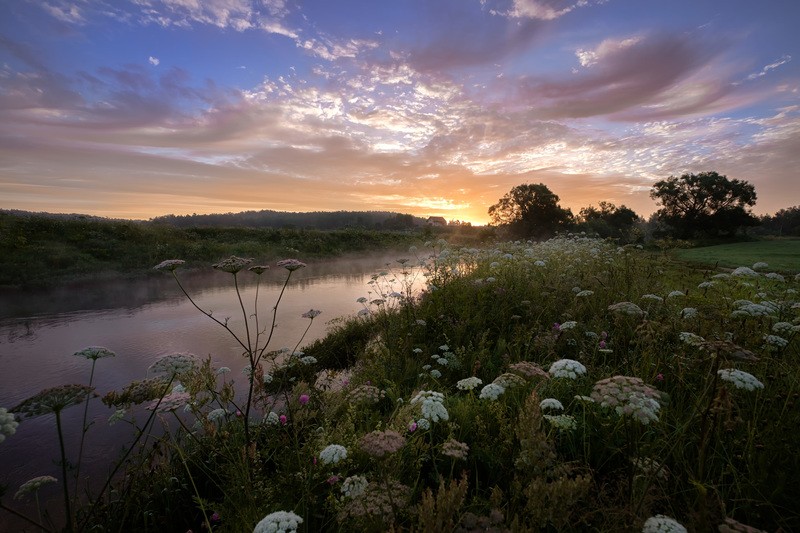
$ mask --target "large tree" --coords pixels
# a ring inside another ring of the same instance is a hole
[[[745,180],[731,179],[712,171],[696,174],[685,174],[678,178],[673,176],[655,183],[649,195],[662,207],[656,213],[658,220],[672,228],[674,235],[679,238],[689,238],[702,234],[714,236],[735,234],[741,227],[757,225],[759,220],[749,210],[756,202],[756,194],[754,186]]]
[[[523,237],[546,238],[550,237],[560,230],[565,229],[571,224],[573,216],[570,210],[562,208],[558,203],[560,199],[545,184],[524,184],[514,187],[495,204],[490,207],[488,212],[491,217],[492,224],[506,227],[515,235]]]
[[[606,201],[601,201],[598,207],[591,206],[580,209],[578,219],[580,223],[578,228],[591,233],[595,233],[604,238],[611,237],[618,238],[626,236],[639,220],[639,216],[631,209],[623,205],[618,207],[614,204]]]

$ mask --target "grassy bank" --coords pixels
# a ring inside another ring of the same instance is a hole
[[[165,437],[151,437],[128,459],[127,474],[92,505],[84,501],[75,517],[77,528],[111,531],[268,531],[270,522],[303,531],[640,531],[670,517],[692,531],[716,531],[719,524],[799,531],[800,415],[800,311],[797,278],[744,272],[740,275],[703,273],[629,247],[623,249],[590,239],[558,239],[538,244],[506,244],[484,250],[452,247],[442,242],[416,252],[424,259],[430,288],[418,298],[408,296],[411,262],[374,279],[360,316],[338,324],[327,338],[304,348],[304,353],[274,352],[264,344],[271,310],[245,330],[247,315],[210,326],[240,339],[254,376],[251,399],[234,395],[230,382],[243,379],[186,356],[167,358],[153,367],[154,380],[105,396],[111,412],[151,401],[150,418],[115,412],[142,436],[156,418],[172,429]],[[291,290],[291,269],[301,267],[287,262],[287,290]],[[301,320],[315,320],[311,310]]]
[[[66,279],[105,273],[141,274],[165,258],[182,258],[191,266],[203,266],[232,255],[261,258],[266,260],[295,256],[309,258],[331,257],[351,252],[367,252],[395,248],[406,248],[431,236],[423,231],[410,233],[356,229],[334,230],[220,228],[211,227],[183,228],[143,222],[37,216],[20,216],[0,212],[0,286],[27,286],[52,284]]]
[[[796,272],[800,269],[800,238],[775,238],[756,241],[734,243],[675,250],[675,257],[681,260],[730,268],[735,268],[739,266],[750,266],[758,262],[766,262],[771,269],[779,271]]]

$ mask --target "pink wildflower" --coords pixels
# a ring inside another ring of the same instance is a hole
[[[301,405],[305,405],[309,402],[310,398],[309,395],[305,394],[303,394],[299,396],[299,402]]]
[[[416,422],[412,421],[409,425],[408,427],[408,431],[411,433],[412,433],[416,430],[418,426]]]
[[[286,425],[288,420],[286,416],[287,415],[280,415],[279,420],[282,425]]]

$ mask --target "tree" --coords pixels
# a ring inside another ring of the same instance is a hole
[[[768,234],[782,236],[782,235],[793,236],[800,236],[800,206],[793,206],[795,207],[785,208],[778,211],[772,216],[766,215],[761,218],[762,231]]]
[[[598,207],[590,206],[581,209],[578,217],[580,224],[582,230],[588,233],[595,233],[601,237],[605,238],[609,237],[620,238],[625,236],[641,218],[631,209],[623,205],[618,207],[614,204],[609,202],[601,201]]]
[[[549,190],[548,186],[541,184],[521,184],[513,188],[500,199],[497,204],[492,205],[488,211],[494,225],[506,226],[515,235],[522,237],[549,238],[558,231],[569,227],[573,219],[572,211],[562,208],[558,203],[559,197]]]
[[[756,193],[753,185],[744,180],[730,179],[713,171],[696,174],[684,174],[680,178],[672,176],[653,185],[650,195],[661,208],[656,213],[659,221],[664,223],[673,229],[674,236],[685,239],[704,233],[711,236],[733,235],[742,227],[757,225],[759,220],[749,210],[756,202]]]

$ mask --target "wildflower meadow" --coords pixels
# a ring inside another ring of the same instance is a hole
[[[469,249],[438,241],[412,248],[365,287],[358,315],[331,322],[328,337],[304,346],[302,335],[292,347],[271,345],[283,291],[274,302],[239,300],[241,315],[225,319],[195,305],[211,327],[235,341],[247,371],[241,376],[192,354],[173,354],[154,363],[149,377],[116,391],[95,391],[91,380],[114,348],[90,347],[78,354],[89,361],[87,382],[43,391],[16,406],[0,408],[0,443],[25,431],[25,418],[54,414],[53,438],[61,437],[60,411],[101,401],[108,406],[109,423],[130,425],[131,443],[116,461],[103,488],[90,491],[78,483],[82,449],[61,451],[62,479],[39,477],[2,495],[0,512],[18,513],[7,494],[29,499],[58,485],[64,523],[51,523],[45,510],[24,518],[31,530],[280,532],[301,531],[647,531],[800,531],[800,403],[800,274],[784,270],[774,273],[765,262],[724,271],[672,262],[669,256],[571,234],[542,242],[511,242]],[[260,276],[267,268],[282,269],[289,292],[293,273],[306,265],[295,258],[260,266],[245,258],[231,257],[212,266],[237,286],[242,276]],[[181,283],[182,260],[171,259],[155,267]],[[309,309],[297,321],[317,321],[324,310]],[[83,425],[86,439],[100,429]]]

